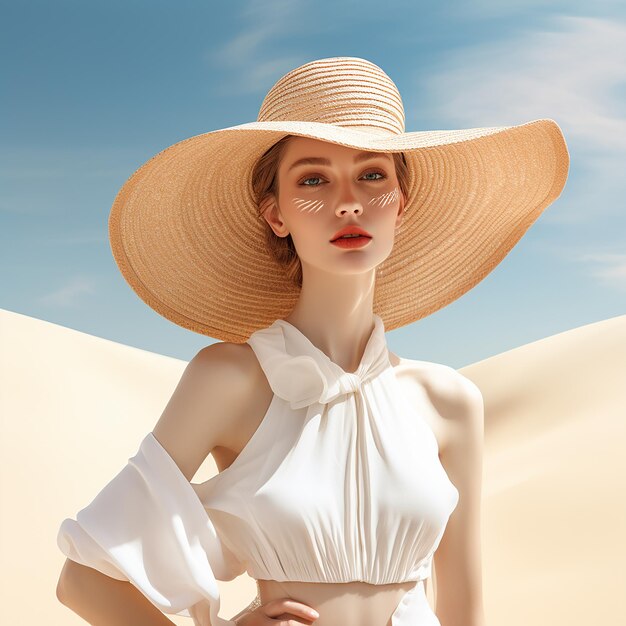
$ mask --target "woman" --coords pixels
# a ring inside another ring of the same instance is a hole
[[[256,122],[189,138],[154,156],[127,181],[115,200],[110,219],[111,244],[121,272],[146,303],[175,323],[222,340],[203,349],[192,359],[156,427],[142,440],[138,453],[74,519],[63,520],[57,543],[68,558],[57,592],[64,603],[83,616],[93,615],[90,597],[76,573],[92,575],[100,592],[115,579],[132,583],[123,587],[125,601],[134,602],[132,623],[161,623],[166,613],[191,616],[198,625],[294,623],[327,626],[432,626],[456,623],[484,626],[479,539],[483,409],[479,388],[449,366],[397,357],[387,349],[384,332],[431,314],[469,290],[500,262],[544,209],[561,194],[570,161],[560,129],[552,120],[539,120],[518,126],[405,133],[402,101],[394,83],[379,67],[364,59],[339,57],[311,62],[284,75],[267,94]],[[230,621],[220,618],[217,580],[230,580],[246,571],[258,581],[258,600]],[[220,474],[200,485],[189,482],[209,452],[215,458]],[[428,606],[424,584],[437,571],[436,608]]]

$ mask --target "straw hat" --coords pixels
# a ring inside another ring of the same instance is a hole
[[[386,152],[404,152],[409,172],[409,191],[401,224],[397,229],[392,253],[377,267],[373,311],[382,318],[386,331],[401,327],[437,311],[467,292],[496,267],[546,208],[561,194],[569,171],[569,153],[558,123],[550,119],[539,119],[519,125],[405,132],[404,106],[396,85],[380,67],[360,57],[336,57],[316,60],[292,70],[277,81],[264,98],[256,121],[195,135],[160,151],[131,175],[115,197],[109,220],[110,245],[117,265],[130,286],[154,311],[181,326],[223,341],[242,342],[259,329],[287,316],[298,299],[299,288],[286,277],[284,270],[270,254],[265,243],[266,220],[259,214],[251,183],[251,173],[257,160],[276,142],[288,134],[332,142],[357,149]]]

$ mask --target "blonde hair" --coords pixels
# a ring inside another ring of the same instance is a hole
[[[293,135],[287,135],[269,148],[259,159],[256,163],[252,173],[252,186],[260,216],[267,210],[271,196],[278,197],[278,168],[285,149],[286,145]],[[290,280],[301,289],[302,283],[302,267],[291,234],[284,237],[277,236],[267,222],[265,222],[266,243],[269,251],[283,269]],[[406,199],[408,196],[408,186],[409,174],[405,156],[401,151],[392,153],[400,189]]]

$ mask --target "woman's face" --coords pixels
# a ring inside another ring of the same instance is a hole
[[[311,138],[292,137],[285,148],[278,170],[278,203],[263,215],[279,237],[291,234],[301,262],[332,273],[358,273],[372,270],[388,257],[393,247],[395,232],[401,221],[405,200],[399,187],[392,155],[387,153],[367,152]],[[331,243],[337,232],[348,225],[358,225],[373,237],[362,247],[343,248]],[[317,161],[300,163],[302,159],[314,159]]]

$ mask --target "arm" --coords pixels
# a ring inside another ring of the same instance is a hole
[[[432,386],[431,397],[437,410],[444,419],[447,434],[445,447],[440,455],[442,463],[450,479],[459,491],[459,501],[448,522],[445,532],[434,556],[436,581],[436,613],[442,626],[484,626],[485,622],[482,593],[481,539],[481,507],[484,406],[482,394],[476,384],[450,367],[446,373],[441,372]]]
[[[77,516],[77,521],[65,520],[60,531],[60,547],[70,559],[61,572],[56,595],[62,603],[95,624],[125,624],[118,617],[125,614],[133,623],[172,624],[160,613],[177,613],[199,602],[203,603],[202,611],[210,607],[215,625],[225,623],[215,615],[219,600],[214,575],[235,577],[226,563],[213,526],[189,482],[205,458],[229,430],[242,410],[254,381],[247,360],[240,357],[247,348],[235,344],[215,343],[202,349],[190,362],[156,426],[133,458]]]
[[[170,626],[174,624],[135,587],[131,583],[114,579],[94,569],[67,559],[57,586],[57,599],[92,626]]]

